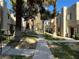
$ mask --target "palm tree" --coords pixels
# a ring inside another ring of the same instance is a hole
[[[41,9],[44,9],[40,11],[41,15],[42,25],[43,33],[45,33],[45,25],[44,21],[50,19],[50,12],[46,10],[43,8]]]
[[[53,4],[54,8],[53,12],[52,17],[54,20],[54,27],[52,27],[52,34],[54,29],[55,36],[56,34],[56,0],[54,0]],[[52,26],[53,26],[53,25],[52,24]]]
[[[16,23],[15,30],[16,28],[15,33],[15,39],[17,39],[18,37],[18,40],[21,34],[21,29],[22,17],[22,10],[23,0],[10,0],[12,4],[14,12],[15,12],[16,18]]]
[[[16,0],[10,0],[14,13],[16,9]],[[12,11],[12,10],[11,9],[11,11]]]
[[[19,39],[21,35],[21,30],[22,18],[22,10],[23,0],[16,0],[16,11],[15,9],[16,13],[16,30],[15,35],[16,35],[15,39],[19,38],[17,39]]]
[[[41,6],[41,11],[40,12],[42,17],[41,18],[43,22],[42,21],[43,25],[42,28],[43,26],[43,32],[45,32],[44,24],[44,20],[48,19],[49,18],[55,18],[56,16],[56,0],[43,0],[43,1]],[[53,13],[51,14],[47,11],[46,11],[44,7],[42,7],[44,5],[48,5],[46,6],[50,5],[51,3],[54,7]]]

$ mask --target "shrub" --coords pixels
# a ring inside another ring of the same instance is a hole
[[[77,35],[76,33],[75,39],[78,40],[79,40],[79,32]]]

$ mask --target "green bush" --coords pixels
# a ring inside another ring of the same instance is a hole
[[[1,31],[0,29],[0,39],[3,40],[5,39],[3,36],[4,31]]]
[[[51,51],[55,58],[62,59],[79,59],[79,52],[74,50],[71,48],[73,46],[69,47],[71,46],[66,43],[62,42],[58,43],[59,42],[53,42],[52,44],[57,46],[59,47],[54,48],[50,48]]]
[[[32,59],[32,56],[30,56],[26,57],[26,56],[15,55],[13,56],[0,56],[0,59]]]
[[[45,39],[48,40],[63,40],[65,39],[57,38],[56,38],[48,34],[44,34]]]
[[[75,39],[78,40],[79,40],[79,32],[77,35],[76,33]]]
[[[8,36],[6,36],[4,35],[4,31],[1,31],[0,29],[0,40],[1,38],[0,42],[9,42]]]

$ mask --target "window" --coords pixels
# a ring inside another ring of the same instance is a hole
[[[68,13],[67,18],[67,20],[70,20],[70,15]]]
[[[72,18],[72,14],[70,12],[70,21]]]
[[[72,20],[72,14],[70,14],[72,13],[68,14],[66,18],[68,19],[66,20]]]

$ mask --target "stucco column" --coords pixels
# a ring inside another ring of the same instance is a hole
[[[67,18],[66,20],[67,14],[67,7],[64,7],[63,10],[63,37],[65,37],[67,33],[66,34],[67,26]]]

